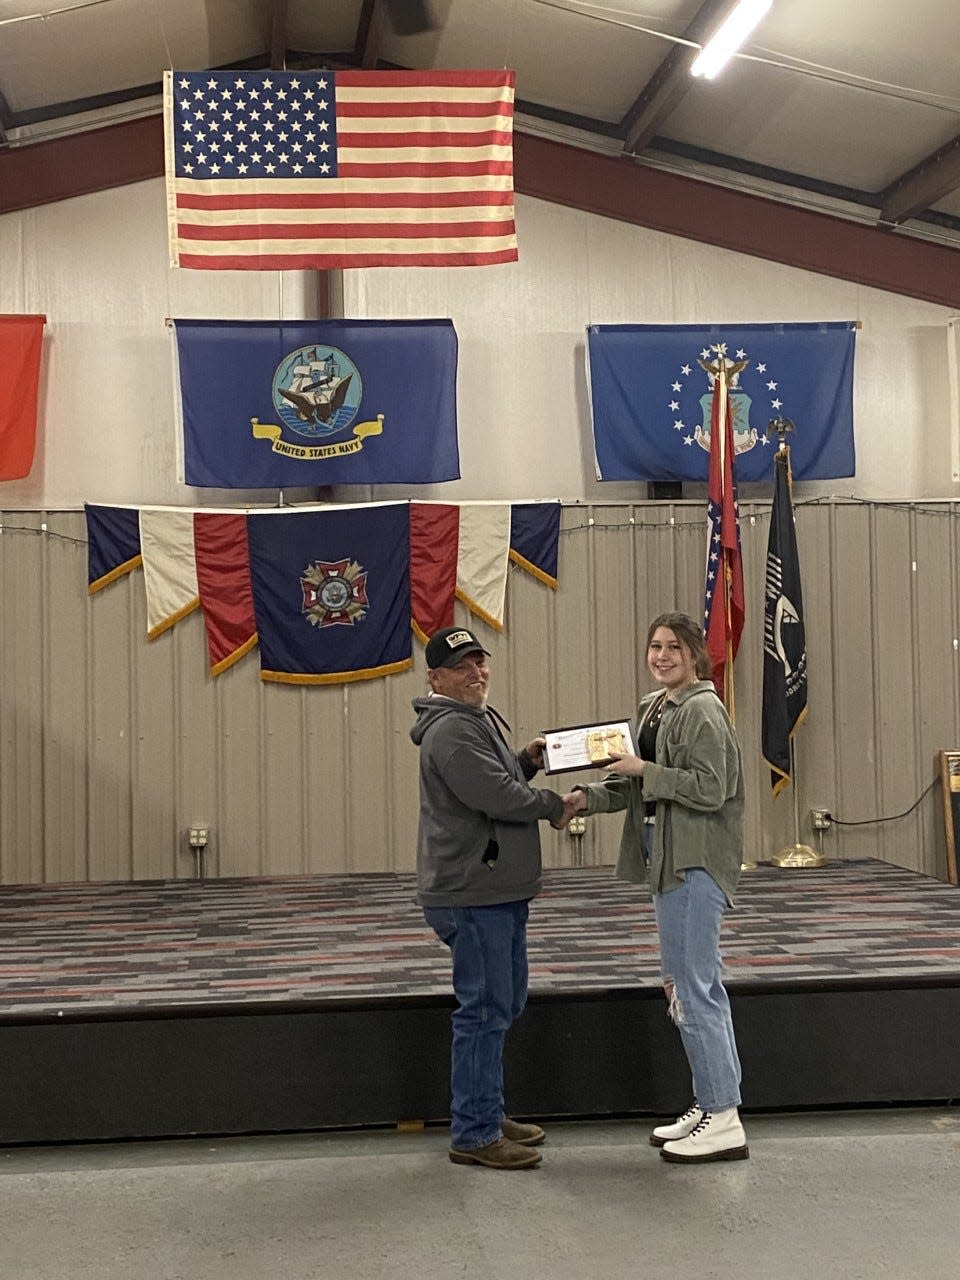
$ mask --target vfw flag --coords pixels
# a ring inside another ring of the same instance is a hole
[[[457,336],[451,320],[344,320],[280,321],[175,320],[181,401],[185,484],[200,487],[256,489],[323,486],[334,484],[433,483],[459,478],[456,402]]]
[[[470,266],[516,261],[517,251],[513,203],[513,109],[515,72],[502,70],[374,71],[268,71],[164,72],[165,167],[171,263],[184,268],[286,270],[389,266]]]
[[[339,510],[250,514],[247,520],[250,575],[263,679],[288,683],[311,684],[338,683],[394,674],[412,666],[412,634],[410,626],[409,507],[407,503],[373,504]]]
[[[593,325],[588,328],[587,343],[591,406],[598,478],[605,480],[707,480],[712,405],[711,352],[722,347],[739,369],[728,390],[738,482],[769,481],[775,447],[764,434],[771,419],[785,417],[796,425],[793,470],[798,481],[842,477],[855,474],[852,392],[856,322],[823,323],[722,325]]]
[[[790,740],[807,713],[807,665],[801,582],[791,495],[790,448],[785,448],[777,452],[775,486],[768,543],[765,586],[762,721],[762,753],[771,770],[771,785],[775,796],[792,780]]]

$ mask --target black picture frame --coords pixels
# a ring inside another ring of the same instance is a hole
[[[960,869],[958,865],[957,845],[960,828],[960,750],[939,750],[939,758],[946,851],[947,873],[949,882],[954,885],[960,884]]]
[[[632,720],[629,716],[618,719],[571,726],[542,731],[547,743],[544,748],[544,771],[546,775],[603,767],[611,762],[611,757],[598,754],[596,742],[605,740],[610,744],[622,744],[622,754],[638,755]]]

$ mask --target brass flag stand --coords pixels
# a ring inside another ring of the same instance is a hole
[[[814,868],[824,866],[826,861],[822,854],[807,845],[800,842],[799,817],[799,798],[797,782],[794,739],[790,738],[790,749],[791,776],[793,787],[795,844],[784,848],[771,858],[771,864],[778,867],[799,868]]]

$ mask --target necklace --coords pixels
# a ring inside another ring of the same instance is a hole
[[[664,691],[651,709],[646,720],[646,725],[652,729],[657,728],[661,721],[666,698],[666,694]]]

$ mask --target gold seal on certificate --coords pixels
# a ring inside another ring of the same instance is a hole
[[[628,718],[614,721],[561,728],[545,731],[544,766],[546,774],[601,767],[611,762],[612,754],[637,754],[632,724]]]

